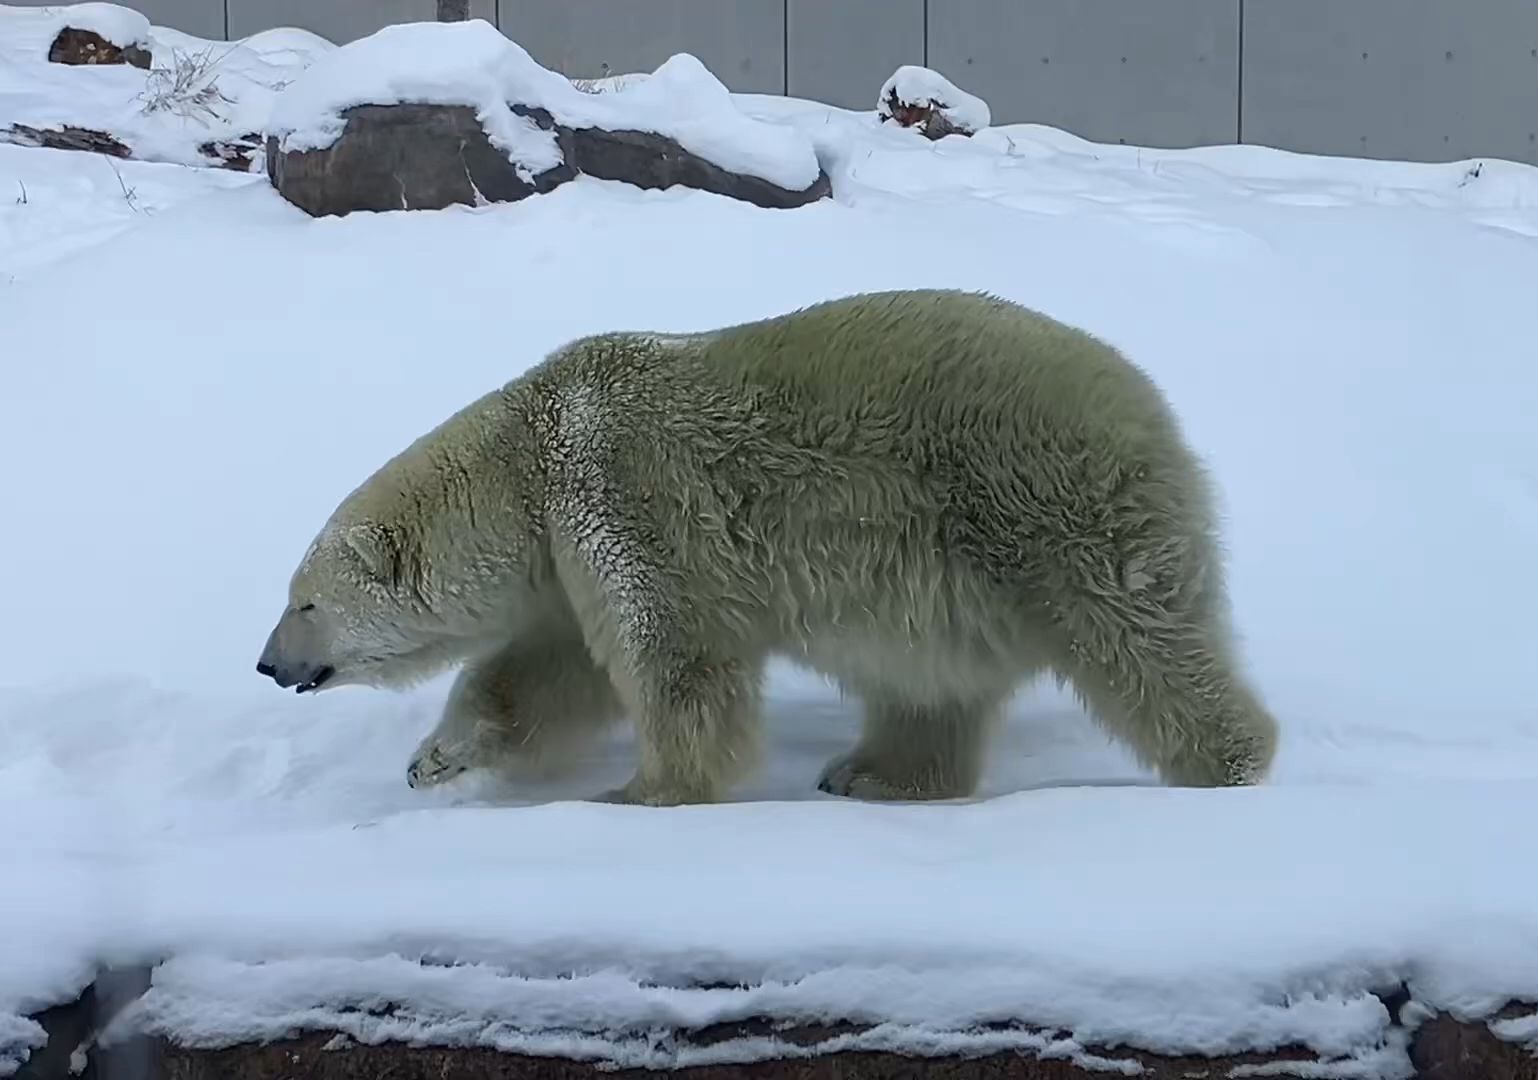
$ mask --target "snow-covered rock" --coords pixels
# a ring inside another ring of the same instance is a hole
[[[72,65],[130,64],[145,70],[151,66],[150,27],[148,19],[135,10],[111,3],[88,2],[44,9],[40,23],[49,40],[46,59],[51,62]]]
[[[961,89],[934,70],[916,65],[903,65],[883,84],[878,99],[877,112],[883,122],[892,121],[902,126],[916,128],[930,139],[938,139],[949,134],[973,135],[991,124],[990,108],[982,99]]]
[[[652,189],[682,184],[770,206],[796,206],[829,193],[812,141],[794,128],[759,121],[737,110],[729,92],[695,57],[678,53],[649,75],[608,84],[595,94],[535,62],[526,51],[482,19],[463,22],[396,24],[336,50],[304,71],[276,99],[268,125],[268,173],[280,193],[313,214],[345,213],[360,209],[411,209],[522,198],[584,173]]]

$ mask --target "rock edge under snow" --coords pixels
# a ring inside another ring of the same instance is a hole
[[[1246,1053],[1169,1055],[1126,1045],[1083,1045],[1053,1029],[1004,1022],[968,1032],[935,1030],[917,1043],[885,1025],[845,1021],[820,1022],[760,1015],[688,1028],[657,1026],[618,1041],[589,1032],[493,1025],[478,1034],[471,1016],[456,1025],[452,1037],[427,1035],[380,997],[368,1007],[310,1016],[307,1022],[253,1028],[245,1016],[223,1032],[178,1029],[154,1018],[155,974],[146,967],[106,972],[77,999],[36,1016],[27,1065],[35,1077],[62,1077],[79,1063],[103,1076],[131,1068],[193,1080],[241,1076],[357,1077],[389,1074],[407,1080],[447,1076],[611,1076],[615,1067],[678,1069],[695,1080],[767,1080],[787,1074],[805,1078],[884,1077],[913,1066],[915,1054],[956,1080],[1017,1077],[1023,1080],[1136,1074],[1158,1080],[1195,1076],[1281,1074],[1323,1077],[1424,1077],[1430,1080],[1526,1076],[1531,1050],[1511,1028],[1532,1026],[1532,1007],[1513,1003],[1479,1019],[1426,1009],[1402,984],[1375,995],[1388,1020],[1381,1047],[1370,1059],[1316,1054],[1292,1043]]]

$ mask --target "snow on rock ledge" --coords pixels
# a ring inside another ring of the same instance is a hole
[[[654,72],[603,93],[585,93],[565,77],[536,63],[527,52],[482,19],[463,22],[397,24],[343,46],[313,64],[276,98],[268,126],[268,174],[282,195],[314,215],[363,209],[439,208],[457,202],[505,201],[547,190],[581,173],[653,188],[683,184],[770,206],[797,206],[829,193],[812,141],[799,131],[753,119],[736,109],[729,92],[697,59],[684,53],[673,56]]]
[[[70,65],[113,65],[126,63],[145,70],[151,67],[150,21],[138,12],[115,4],[91,2],[50,9],[47,61]]]
[[[973,135],[991,124],[991,112],[985,101],[962,90],[934,70],[916,65],[902,65],[883,85],[878,98],[877,111],[882,122],[894,121],[901,126],[916,128],[933,141],[950,134]]]

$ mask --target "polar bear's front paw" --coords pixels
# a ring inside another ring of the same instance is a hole
[[[448,746],[436,740],[429,740],[418,749],[408,765],[407,772],[407,785],[414,789],[427,788],[444,783],[468,771],[473,766],[464,753],[468,748],[463,744]]]

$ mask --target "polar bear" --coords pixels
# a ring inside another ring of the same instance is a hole
[[[972,794],[1003,704],[1022,683],[1047,672],[1072,688],[1090,716],[1168,785],[1250,785],[1264,780],[1275,752],[1278,726],[1238,668],[1210,483],[1157,386],[1116,349],[1081,330],[987,293],[918,289],[851,295],[757,321],[691,334],[601,333],[572,342],[420,437],[343,499],[304,555],[256,669],[305,693],[351,684],[403,686],[463,662],[439,723],[407,766],[414,787],[438,783],[473,766],[558,765],[595,733],[628,715],[635,723],[640,758],[632,780],[598,799],[655,806],[717,801],[754,765],[763,667],[776,654],[823,673],[863,704],[862,737],[821,774],[821,791],[871,800],[936,800]]]

